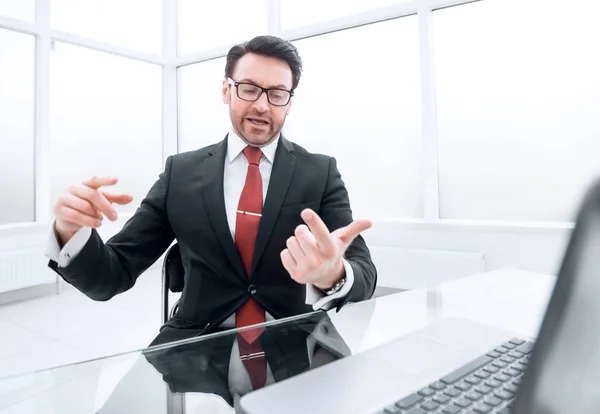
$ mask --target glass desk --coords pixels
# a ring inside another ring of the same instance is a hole
[[[240,397],[252,391],[252,384],[239,356],[237,341],[239,331],[230,330],[113,356],[0,379],[0,414],[79,414],[98,413],[105,414],[128,413],[162,414],[171,413],[232,413],[237,411]],[[555,277],[511,269],[504,269],[468,277],[426,288],[408,291],[346,306],[341,311],[317,312],[264,324],[260,339],[268,369],[265,387],[344,357],[365,351],[422,328],[443,318],[463,317],[504,329],[523,337],[535,337],[555,281]]]

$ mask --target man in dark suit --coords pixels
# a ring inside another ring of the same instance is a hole
[[[293,93],[300,80],[302,65],[296,49],[290,42],[271,36],[260,36],[235,47],[228,52],[222,89],[223,101],[229,108],[232,128],[221,142],[198,150],[169,156],[164,170],[135,213],[119,233],[104,243],[95,229],[102,224],[103,216],[116,221],[117,215],[111,203],[126,204],[132,200],[132,196],[104,191],[101,187],[116,184],[117,178],[95,177],[67,189],[57,202],[52,236],[46,253],[51,260],[49,265],[69,283],[94,300],[103,301],[131,288],[139,276],[161,256],[175,239],[179,242],[185,273],[185,282],[177,313],[162,328],[153,345],[226,328],[237,328],[335,306],[339,309],[348,302],[365,300],[372,296],[376,282],[376,271],[361,232],[371,227],[369,220],[353,220],[348,195],[334,158],[312,153],[284,138],[280,131],[291,108]],[[240,351],[251,354],[259,332],[240,342]]]

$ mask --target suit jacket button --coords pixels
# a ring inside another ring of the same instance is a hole
[[[248,288],[248,293],[251,295],[255,295],[257,291],[257,289],[255,285],[251,284]]]

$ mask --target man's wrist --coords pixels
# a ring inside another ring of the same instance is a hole
[[[342,287],[338,286],[345,281],[345,270],[342,259],[340,260],[339,265],[336,270],[335,277],[327,281],[327,283],[320,284],[318,283],[314,283],[314,286],[326,293],[332,289]]]
[[[325,296],[330,296],[338,292],[343,288],[346,283],[346,277],[344,276],[334,285],[329,289],[324,291]]]
[[[58,242],[61,249],[70,241],[77,232],[78,231],[69,231],[59,230],[56,224],[56,222],[53,227],[54,232]]]

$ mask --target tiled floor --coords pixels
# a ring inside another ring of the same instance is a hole
[[[137,284],[129,291],[117,296],[106,302],[95,302],[72,288],[65,289],[60,295],[48,296],[0,306],[0,377],[11,375],[143,348],[149,344],[156,335],[160,326],[160,269],[152,269],[139,278]]]

